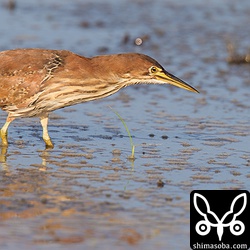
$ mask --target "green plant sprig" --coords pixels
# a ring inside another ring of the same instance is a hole
[[[127,125],[124,120],[117,111],[112,108],[109,106],[110,109],[115,113],[122,123],[125,128],[130,140],[131,150],[131,156],[127,157],[131,160],[134,160],[135,158],[134,153],[135,155],[135,143],[134,145],[133,140],[131,134]]]

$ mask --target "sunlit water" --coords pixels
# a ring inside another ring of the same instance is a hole
[[[0,10],[0,49],[5,50],[20,47],[39,47],[70,50],[88,56],[105,53],[138,52],[147,54],[155,58],[168,70],[200,90],[199,95],[169,86],[151,86],[129,87],[108,98],[59,110],[51,114],[49,129],[55,148],[51,150],[45,150],[41,135],[42,130],[38,119],[23,119],[14,121],[9,130],[9,147],[7,151],[2,150],[0,180],[0,247],[4,249],[19,249],[23,247],[31,249],[80,249],[92,247],[96,249],[129,249],[189,249],[189,194],[194,189],[249,189],[250,142],[250,96],[249,65],[228,65],[226,61],[227,56],[226,43],[231,40],[247,51],[249,44],[250,1],[242,1],[240,5],[231,1],[127,1],[25,1],[17,1],[16,10],[10,11],[2,4]],[[127,160],[131,153],[130,140],[121,122],[110,107],[114,109],[122,116],[130,130],[135,146],[135,161]],[[141,46],[135,45],[134,40],[140,36],[143,41]],[[2,125],[7,114],[0,112]],[[156,184],[161,180],[166,184],[162,188]]]

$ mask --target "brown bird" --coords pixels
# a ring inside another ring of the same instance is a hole
[[[43,128],[43,139],[47,147],[53,147],[47,128],[49,113],[55,110],[79,103],[90,101],[106,97],[129,85],[142,84],[171,84],[184,89],[194,92],[199,92],[197,90],[180,79],[169,73],[155,60],[148,56],[141,54],[134,53],[107,55],[99,56],[88,58],[75,54],[69,51],[61,50],[31,49],[18,49],[0,52],[0,105],[1,109],[8,112],[8,116],[6,122],[1,130],[2,145],[8,146],[7,133],[8,127],[15,118],[24,117],[39,117]]]

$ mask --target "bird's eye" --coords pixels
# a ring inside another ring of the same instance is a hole
[[[153,66],[152,67],[151,66],[149,70],[150,72],[151,73],[156,73],[158,71],[157,68],[158,67]]]

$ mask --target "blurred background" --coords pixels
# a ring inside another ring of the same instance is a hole
[[[250,45],[250,1],[210,0],[206,1],[192,0],[145,1],[141,0],[102,1],[78,0],[71,1],[49,0],[1,0],[0,5],[0,51],[18,48],[40,48],[69,50],[87,57],[103,54],[134,52],[146,54],[156,59],[169,71],[198,89],[201,94],[196,94],[170,86],[136,86],[123,89],[114,95],[99,101],[81,104],[56,111],[51,116],[49,127],[50,135],[55,145],[54,150],[45,150],[42,138],[42,129],[38,119],[22,119],[14,121],[9,130],[9,148],[1,148],[0,165],[0,249],[9,249],[103,249],[189,249],[189,196],[191,191],[197,189],[250,189],[249,179],[250,153],[250,74],[248,57]],[[135,161],[128,160],[131,153],[130,140],[122,123],[109,107],[115,109],[122,117],[130,130],[135,146]],[[7,115],[1,111],[0,116],[2,127]]]

